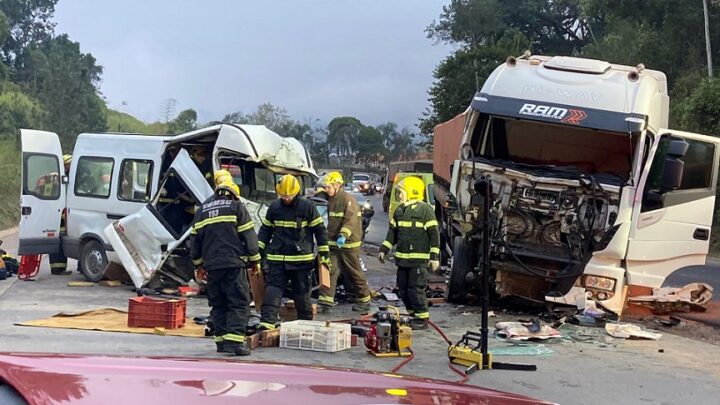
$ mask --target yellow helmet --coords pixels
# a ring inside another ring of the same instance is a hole
[[[339,172],[335,171],[329,173],[324,176],[322,180],[322,184],[326,185],[335,184],[344,184],[344,181],[341,173]]]
[[[66,155],[63,155],[63,163],[66,164],[70,163],[72,160],[72,155],[68,154],[64,154]]]
[[[239,187],[235,184],[231,182],[226,182],[220,184],[216,186],[216,191],[215,191],[217,195],[223,195],[232,197],[238,201],[240,197],[240,192]]]
[[[422,201],[424,198],[424,191],[425,187],[424,183],[420,178],[413,176],[402,179],[397,185],[397,187],[405,192],[407,196],[407,201]]]
[[[216,187],[221,184],[228,182],[234,182],[231,173],[227,170],[223,169],[220,169],[214,173],[214,182],[216,186]]]
[[[292,199],[299,193],[301,188],[300,183],[296,177],[292,175],[288,174],[282,176],[276,186],[276,191],[278,195],[282,198],[287,199]]]

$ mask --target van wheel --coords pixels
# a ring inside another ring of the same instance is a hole
[[[108,266],[108,262],[105,250],[101,243],[93,239],[84,243],[81,248],[80,271],[87,281],[94,282],[99,282],[103,277]]]
[[[473,265],[473,262],[470,248],[464,240],[462,236],[456,236],[453,240],[453,257],[450,277],[448,285],[448,292],[447,301],[454,303],[464,303],[465,298],[470,289],[466,280],[466,277]]]

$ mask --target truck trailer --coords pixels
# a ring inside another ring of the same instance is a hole
[[[708,254],[720,155],[720,139],[668,129],[669,101],[666,78],[663,72],[600,61],[570,57],[529,56],[509,59],[494,70],[463,114],[435,128],[435,174],[437,209],[446,261],[452,255],[448,294],[450,300],[458,302],[479,289],[483,222],[481,183],[492,182],[490,222],[490,277],[495,295],[514,296],[541,303],[574,304],[581,300],[591,300],[601,307],[621,316],[629,297],[650,293],[652,288],[660,287],[669,274],[686,266],[703,265]],[[458,145],[453,160],[448,159],[448,145]]]

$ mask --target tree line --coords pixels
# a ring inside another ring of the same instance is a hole
[[[434,74],[435,80],[429,91],[430,106],[420,119],[421,134],[431,136],[434,125],[452,118],[466,109],[475,93],[492,71],[510,55],[517,56],[528,50],[536,54],[580,56],[633,66],[642,63],[649,69],[661,70],[667,75],[671,106],[670,123],[673,128],[720,136],[720,80],[708,78],[705,45],[703,0],[450,0],[437,19],[426,28],[428,39],[455,45],[457,50],[437,65]],[[712,59],[720,58],[720,1],[708,0]]]

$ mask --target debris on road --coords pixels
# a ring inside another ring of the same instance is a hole
[[[697,311],[704,312],[708,303],[712,300],[713,291],[713,287],[706,283],[692,283],[682,287],[666,287],[653,289],[653,295],[630,297],[628,302],[647,307],[655,314],[659,315],[666,314],[673,312],[686,312]]]
[[[516,345],[492,348],[489,350],[493,356],[545,356],[554,354],[554,351],[542,344],[535,344],[533,345]]]
[[[92,287],[96,284],[95,283],[83,281],[71,281],[67,283],[68,288],[69,287]]]
[[[120,287],[123,285],[122,282],[115,280],[103,280],[98,283],[100,286],[107,287]]]
[[[543,340],[562,337],[561,336],[560,332],[548,325],[544,325],[539,321],[538,320],[531,322],[499,322],[495,325],[498,332],[498,336],[514,341],[537,340]]]
[[[606,332],[610,335],[616,338],[629,339],[636,339],[659,340],[663,334],[643,330],[640,326],[627,323],[608,323],[605,327]]]

